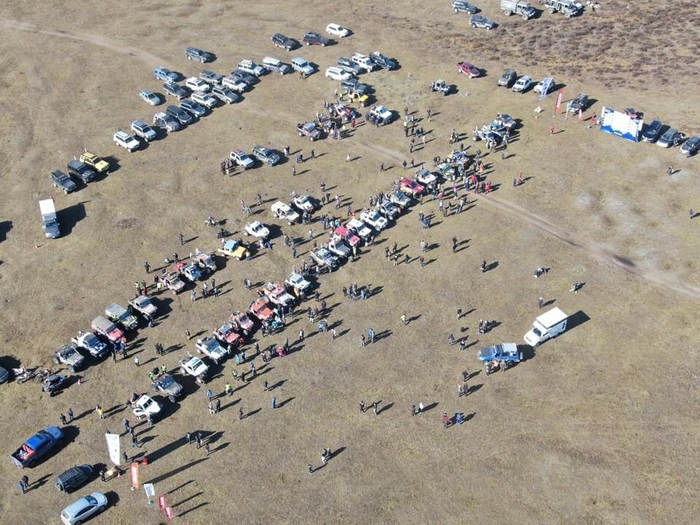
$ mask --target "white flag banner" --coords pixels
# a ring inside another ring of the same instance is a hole
[[[150,483],[147,483],[143,485],[143,487],[148,498],[150,500],[155,497],[155,491],[154,484]]]
[[[118,434],[106,433],[105,435],[107,443],[109,458],[115,465],[119,465],[121,462],[120,437]]]

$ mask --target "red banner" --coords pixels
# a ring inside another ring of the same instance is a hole
[[[168,506],[166,507],[165,508],[165,514],[168,520],[172,519],[172,507]]]
[[[132,487],[135,489],[139,489],[140,484],[139,481],[139,470],[140,464],[136,462],[132,462],[130,466],[130,474]]]
[[[166,507],[167,506],[166,501],[166,496],[164,495],[162,495],[158,497],[158,506],[160,511],[163,511]]]
[[[558,94],[555,110],[556,113],[558,113],[560,109],[563,98],[563,90],[560,90]]]

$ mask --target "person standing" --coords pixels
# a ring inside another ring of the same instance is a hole
[[[404,325],[408,325],[409,324],[409,320],[405,313],[401,315],[401,320]]]
[[[442,417],[443,423],[444,428],[448,428],[448,427],[450,423],[450,419],[446,412],[444,412]]]
[[[100,405],[97,405],[95,409],[100,419],[105,419],[104,412]]]
[[[183,245],[185,244],[184,235],[181,233],[179,233],[179,240],[181,245]]]
[[[378,415],[378,402],[375,401],[372,406],[375,416]]]
[[[540,308],[541,309],[544,305],[544,301],[543,297],[539,297],[538,302],[538,308]]]
[[[276,409],[277,407],[277,401],[276,397],[273,397],[271,403],[271,407],[272,409]]]
[[[63,426],[64,426],[67,424],[67,420],[66,416],[62,413],[60,413],[60,421]]]
[[[363,414],[366,410],[365,404],[364,400],[361,400],[359,404],[360,410]]]
[[[74,418],[74,414],[72,408],[69,407],[67,414],[68,414],[68,422],[70,423],[72,422]]]

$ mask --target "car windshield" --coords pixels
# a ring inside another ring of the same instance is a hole
[[[534,327],[533,328],[533,332],[536,336],[540,337],[542,334],[538,328]]]
[[[92,506],[97,505],[97,501],[94,497],[87,495],[89,496],[85,496],[84,499],[87,504],[92,505]]]

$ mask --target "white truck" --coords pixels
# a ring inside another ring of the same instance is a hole
[[[501,0],[501,9],[507,17],[513,14],[520,15],[525,21],[535,16],[536,11],[529,2],[522,0]]]
[[[568,315],[560,309],[556,307],[537,317],[534,322],[532,328],[524,337],[525,342],[529,345],[535,347],[547,340],[556,337],[565,331],[567,326]]]
[[[58,222],[53,199],[45,199],[39,201],[41,216],[42,214],[43,228],[46,238],[53,239],[60,237],[60,226]]]

